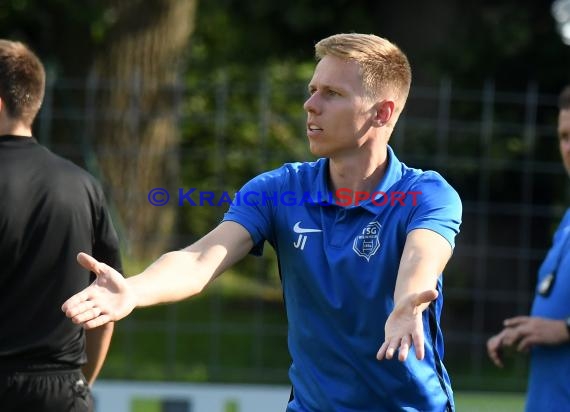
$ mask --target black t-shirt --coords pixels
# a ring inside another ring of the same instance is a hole
[[[86,363],[84,330],[65,317],[60,308],[64,301],[90,284],[92,276],[76,262],[76,253],[83,251],[119,270],[121,266],[117,235],[110,219],[102,189],[91,175],[71,162],[55,155],[32,138],[0,135],[0,365],[63,365],[78,366]]]

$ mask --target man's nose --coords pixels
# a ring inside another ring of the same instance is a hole
[[[305,102],[303,106],[305,111],[307,112],[311,112],[313,113],[318,111],[318,100],[317,93],[314,93],[308,97]]]

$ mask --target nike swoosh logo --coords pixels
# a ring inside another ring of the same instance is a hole
[[[322,232],[322,230],[316,229],[305,228],[301,228],[300,225],[301,221],[298,221],[294,226],[293,228],[294,232],[298,234],[307,233],[313,233]]]

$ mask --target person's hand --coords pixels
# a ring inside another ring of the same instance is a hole
[[[78,263],[95,274],[97,278],[91,285],[67,300],[62,306],[62,310],[75,324],[81,324],[87,329],[95,328],[109,322],[116,321],[125,317],[135,308],[136,302],[133,293],[129,288],[125,278],[117,271],[105,264],[84,253],[80,253],[77,257]]]
[[[496,366],[503,368],[503,363],[501,357],[502,348],[516,347],[517,352],[527,352],[532,347],[536,345],[556,345],[568,342],[570,338],[564,321],[560,320],[555,320],[537,317],[519,316],[504,320],[504,329],[498,334],[490,338],[487,342],[487,351],[490,358]]]
[[[519,316],[504,320],[504,326],[508,332],[503,340],[503,345],[517,345],[517,351],[522,352],[526,352],[532,347],[536,345],[557,345],[568,342],[569,338],[568,330],[564,321],[549,319],[539,317]]]
[[[424,357],[424,336],[421,305],[428,303],[437,298],[438,294],[437,290],[427,290],[420,293],[411,294],[401,301],[397,305],[387,319],[385,327],[385,340],[377,354],[377,360],[388,359],[392,359],[396,350],[399,352],[398,357],[398,361],[406,361],[410,346],[413,342],[417,359],[421,361]]]

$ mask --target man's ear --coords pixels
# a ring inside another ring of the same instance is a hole
[[[394,112],[395,105],[393,101],[389,100],[384,100],[377,103],[375,108],[376,110],[374,118],[375,122],[380,126],[387,124],[390,120]]]

